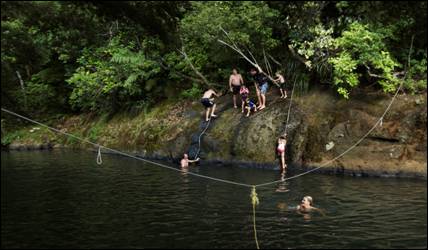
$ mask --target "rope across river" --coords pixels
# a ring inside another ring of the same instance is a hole
[[[110,148],[88,140],[52,127],[4,108],[1,108],[2,111],[46,128],[52,131],[74,138],[78,140],[92,145],[98,148],[97,157],[97,164],[102,164],[101,153],[101,148],[115,153],[158,166],[164,168],[206,179],[242,187],[251,188],[251,196],[253,212],[253,222],[256,245],[259,248],[256,229],[255,218],[255,208],[259,201],[256,191],[256,187],[264,187],[281,182],[297,178],[317,170],[344,156],[344,155],[350,151],[363,141],[383,120],[383,119],[391,107],[402,87],[402,82],[382,115],[368,132],[349,148],[334,158],[317,167],[299,174],[286,178],[280,180],[253,185],[239,182],[222,179],[204,175],[188,171],[184,171],[181,169],[169,166],[164,164],[149,160]],[[206,131],[209,125],[210,119],[205,128],[199,137],[199,147],[197,155],[199,154],[200,148],[200,141],[201,137]],[[289,109],[290,111],[291,102]]]
[[[47,125],[16,113],[5,108],[1,108],[2,111],[49,129],[53,131],[76,139],[94,146],[98,148],[97,156],[96,160],[97,164],[102,164],[101,151],[102,148],[118,154],[149,163],[164,168],[184,173],[198,177],[242,187],[251,188],[251,192],[250,197],[251,197],[253,222],[254,238],[257,249],[259,249],[259,244],[257,236],[256,219],[256,206],[260,203],[256,191],[256,187],[264,187],[288,180],[294,179],[315,171],[342,157],[363,141],[380,123],[382,127],[383,119],[391,107],[403,85],[403,81],[402,80],[389,104],[381,116],[368,132],[350,147],[346,150],[337,156],[321,165],[320,166],[293,176],[275,181],[253,185],[217,178],[186,171],[142,158],[117,150],[109,148],[99,144],[66,132],[60,130]],[[195,158],[197,158],[200,151],[201,136],[205,133],[209,126],[211,119],[210,119],[199,137],[199,148]],[[287,116],[286,129],[288,124],[293,94],[292,94]],[[409,59],[413,44],[413,36],[409,52]],[[294,93],[294,87],[295,81],[292,88]],[[409,67],[410,65],[410,59],[409,61]],[[407,70],[404,78],[407,74]]]

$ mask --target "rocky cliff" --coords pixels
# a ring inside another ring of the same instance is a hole
[[[230,94],[217,99],[218,118],[212,120],[201,139],[200,156],[204,162],[223,162],[277,169],[279,163],[274,152],[278,136],[288,131],[287,160],[290,168],[303,169],[320,166],[348,149],[369,131],[383,113],[391,100],[391,96],[377,92],[354,94],[348,101],[326,91],[313,91],[302,96],[294,96],[290,111],[289,121],[286,127],[290,98],[280,100],[276,89],[271,89],[267,96],[267,108],[248,117],[241,114],[240,108],[234,110]],[[180,103],[162,105],[150,113],[133,117],[122,116],[102,121],[81,116],[65,118],[55,126],[70,133],[77,132],[87,138],[92,138],[101,144],[135,153],[146,157],[178,159],[187,151],[192,158],[197,152],[200,132],[204,130],[207,124],[203,120],[204,109],[198,101],[184,101]],[[326,165],[321,171],[361,176],[401,176],[426,178],[427,168],[427,132],[426,125],[427,117],[426,94],[420,95],[399,95],[380,125],[359,144],[340,158]],[[71,144],[68,140],[56,138],[52,135],[42,140],[51,144]],[[16,139],[10,144],[10,148],[22,148],[25,143],[20,139]]]

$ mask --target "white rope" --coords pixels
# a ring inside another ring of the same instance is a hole
[[[211,180],[230,184],[235,185],[247,187],[253,187],[253,185],[226,180],[208,176],[186,171],[169,166],[142,158],[131,155],[114,149],[110,148],[104,146],[90,141],[79,137],[69,133],[61,131],[37,121],[31,119],[8,110],[4,108],[0,109],[5,112],[23,119],[39,125],[61,134],[69,136],[86,143],[93,145],[97,147],[101,147],[112,152],[125,156],[138,160],[153,164],[163,168],[170,169],[175,171],[184,173],[203,178]]]
[[[97,158],[96,160],[98,165],[101,165],[102,164],[101,151],[101,147],[98,147],[98,151]]]
[[[278,66],[282,66],[279,62],[272,57],[268,52],[267,54],[271,59],[271,60],[277,64]]]
[[[349,148],[334,158],[315,168],[307,171],[300,174],[295,175],[291,177],[280,180],[275,181],[256,185],[254,186],[258,187],[265,186],[281,182],[299,177],[307,174],[317,170],[335,161],[343,156],[354,148],[364,140],[377,126],[383,119],[383,118],[389,110],[391,106],[395,100],[402,86],[402,83],[401,83],[391,101],[382,115],[377,121],[371,129],[361,138]]]
[[[362,141],[375,129],[379,123],[381,127],[382,126],[384,117],[389,110],[396,98],[403,85],[404,81],[406,78],[408,70],[410,67],[410,58],[413,46],[414,39],[414,35],[413,34],[411,41],[408,57],[408,68],[396,92],[382,115],[368,132],[353,145],[349,148],[331,160],[328,161],[318,167],[315,168],[294,176],[287,178],[271,182],[259,184],[260,185],[255,185],[256,187],[265,186],[281,182],[299,177],[307,174],[317,170],[327,165],[340,158],[357,146]]]
[[[209,126],[212,118],[210,118],[207,123],[207,124],[205,128],[200,135],[198,141],[198,150],[196,155],[195,156],[194,160],[196,160],[200,152],[201,144],[201,138],[204,133],[205,133]]]
[[[293,83],[292,93],[291,94],[289,107],[287,117],[285,129],[285,132],[287,132],[287,128],[289,120],[291,108],[293,98],[294,92],[295,84],[297,80],[296,78]]]

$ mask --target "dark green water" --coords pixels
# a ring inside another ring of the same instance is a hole
[[[95,153],[83,151],[45,151],[41,152],[1,152],[1,248],[256,248],[253,236],[250,197],[250,189],[206,180],[151,165],[124,157],[108,155],[103,156],[104,165],[98,166],[95,162]],[[278,185],[257,190],[261,204],[257,208],[257,225],[260,248],[427,248],[427,181],[344,177],[310,174],[293,180],[279,189],[287,188],[289,192],[277,192]],[[251,184],[279,179],[279,173],[275,171],[241,168],[234,166],[201,166],[191,169],[198,173]],[[306,216],[288,211],[284,207],[297,205],[304,195],[311,195],[314,199],[314,205],[325,210],[325,216],[316,213]]]

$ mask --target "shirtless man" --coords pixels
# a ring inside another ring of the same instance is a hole
[[[216,105],[214,102],[214,98],[212,98],[212,95],[219,97],[219,96],[214,90],[210,89],[203,94],[201,101],[201,102],[204,106],[206,109],[206,121],[210,121],[208,120],[212,117],[217,117],[214,113]],[[211,110],[211,115],[210,113]]]
[[[244,83],[242,76],[236,71],[238,70],[234,68],[232,71],[232,74],[230,75],[229,82],[230,91],[234,94],[233,95],[234,108],[237,108],[236,99],[236,97],[239,93],[241,84],[245,84]]]
[[[198,158],[194,160],[190,160],[188,159],[188,155],[186,154],[184,154],[184,156],[180,163],[182,168],[185,168],[189,166],[189,163],[191,163],[199,161],[199,156]]]

